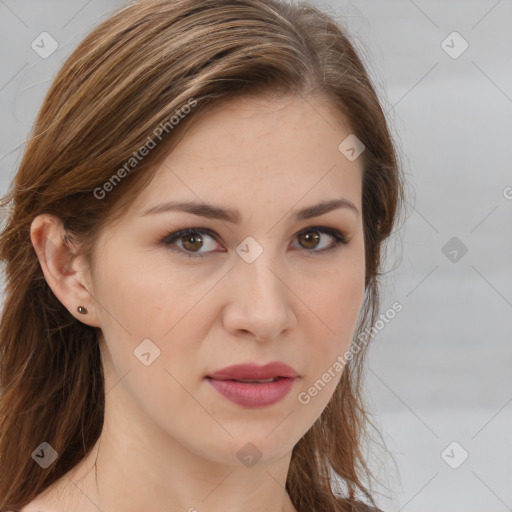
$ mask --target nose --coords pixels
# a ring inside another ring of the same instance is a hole
[[[225,329],[234,336],[238,337],[242,336],[251,337],[257,340],[268,341],[288,334],[296,325],[297,321],[294,309],[294,303],[295,297],[290,286],[286,281],[285,272],[277,270],[275,265],[271,265],[270,258],[265,257],[265,250],[254,262],[248,263],[240,258],[229,274],[229,299],[223,311],[223,324]]]

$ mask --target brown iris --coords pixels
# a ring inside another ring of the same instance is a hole
[[[200,234],[188,234],[182,237],[183,247],[187,250],[191,252],[196,252],[202,247],[203,243],[202,238]],[[309,231],[308,232],[304,232],[299,235],[299,239],[303,247],[309,249],[313,249],[318,245],[320,237],[317,231]]]
[[[315,248],[317,245],[320,237],[318,233],[314,231],[311,231],[307,232],[303,232],[299,237],[300,240],[301,238],[301,244],[306,248]],[[313,243],[313,245],[309,244]]]
[[[201,247],[203,243],[202,238],[200,234],[188,234],[182,237],[182,239],[184,248],[193,252],[197,252],[194,250],[199,250]]]

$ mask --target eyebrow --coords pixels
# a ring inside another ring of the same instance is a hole
[[[169,201],[149,208],[144,211],[142,216],[166,212],[175,211],[184,212],[208,218],[220,220],[238,224],[241,218],[239,210],[227,209],[213,205],[204,203],[190,202],[181,202]],[[318,204],[301,209],[294,212],[294,218],[297,220],[305,220],[325,214],[333,210],[341,208],[345,208],[359,215],[359,211],[355,205],[350,201],[341,197],[340,199],[326,200]]]

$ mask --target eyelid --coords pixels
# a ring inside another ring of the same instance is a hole
[[[198,252],[195,253],[172,247],[172,245],[175,241],[188,234],[205,234],[211,237],[218,243],[222,238],[214,231],[208,228],[198,227],[190,227],[171,232],[164,236],[160,241],[163,244],[169,249],[186,257],[197,258],[202,258],[213,252],[227,252],[225,251],[211,251],[202,253]],[[322,254],[337,250],[342,245],[347,245],[350,241],[351,237],[347,235],[342,231],[338,229],[322,225],[313,225],[303,228],[294,234],[294,238],[303,233],[310,231],[316,231],[331,236],[334,240],[332,246],[320,250],[301,248],[305,253]]]

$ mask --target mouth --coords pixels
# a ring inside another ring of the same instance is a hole
[[[272,382],[279,379],[289,378],[292,379],[298,377],[298,373],[289,365],[279,362],[273,362],[265,365],[260,365],[253,363],[248,363],[229,366],[207,375],[206,378],[217,380],[242,382],[249,383],[263,383]]]
[[[215,380],[219,380],[236,382],[254,384],[262,384],[272,382],[282,379],[287,377],[272,377],[274,378],[262,379],[213,379]],[[205,377],[208,379],[212,379],[212,377]]]
[[[229,401],[245,408],[260,408],[269,406],[275,404],[287,396],[298,379],[298,377],[275,377],[264,379],[217,379],[210,377],[206,377],[207,382],[223,397]]]

